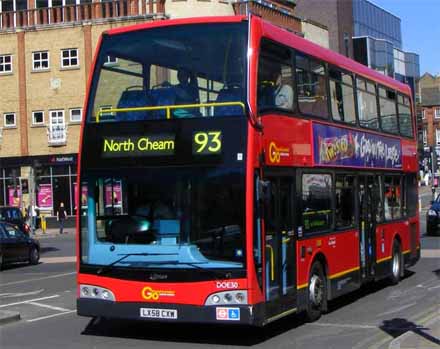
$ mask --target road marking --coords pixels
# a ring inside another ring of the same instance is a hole
[[[398,312],[405,309],[409,308],[417,304],[418,303],[414,303],[416,302],[410,304],[404,305],[402,306],[391,310],[386,312],[380,313],[375,316],[379,317],[385,315],[387,315]]]
[[[440,288],[440,285],[436,285],[438,286],[429,287],[428,290],[430,291],[434,289]]]
[[[1,305],[0,304],[0,308],[2,308],[15,305],[30,303],[31,302],[43,300],[56,298],[60,296],[58,295],[52,295],[54,296],[50,296],[34,299],[32,299],[24,301],[12,303]]]
[[[76,312],[76,310],[70,310],[72,311],[67,311],[62,313],[54,314],[37,318],[33,319],[26,320],[27,322],[31,322],[38,321],[54,317],[59,316]]]
[[[377,326],[373,325],[352,324],[346,324],[328,323],[311,323],[310,325],[316,326],[327,327],[329,326],[343,328],[362,329],[377,329]]]
[[[40,293],[44,291],[44,289],[40,289],[40,290],[33,291],[22,293],[12,293],[0,294],[0,298],[13,298],[26,296],[35,295]]]
[[[422,249],[421,253],[421,257],[424,258],[440,258],[440,249]]]
[[[25,280],[13,282],[5,283],[0,285],[0,287],[4,287],[5,286],[21,284],[35,281],[39,281],[49,279],[61,277],[71,275],[76,274],[76,272],[68,272],[70,273],[65,273],[53,275],[45,277],[38,278]]]
[[[63,257],[48,257],[40,258],[40,262],[47,264],[66,263],[72,263],[76,262],[76,256],[65,256]]]
[[[70,309],[63,308],[49,305],[41,303],[35,302],[31,302],[27,303],[30,304],[41,307],[46,308],[53,310],[64,312],[71,311]]]

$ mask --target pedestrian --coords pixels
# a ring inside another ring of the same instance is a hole
[[[59,223],[59,233],[62,234],[63,234],[64,222],[67,217],[67,213],[63,202],[61,202],[57,213],[57,219]]]
[[[36,204],[32,204],[30,207],[31,223],[32,233],[35,234],[35,230],[37,229],[37,219],[39,212],[39,208]]]

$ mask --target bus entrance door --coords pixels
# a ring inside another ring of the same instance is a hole
[[[366,282],[374,279],[375,273],[376,249],[376,218],[378,203],[378,177],[368,176],[360,176],[358,185],[359,205],[359,224],[360,262],[361,282]]]
[[[264,286],[266,302],[266,317],[269,318],[295,308],[296,304],[296,269],[295,265],[296,257],[296,237],[294,232],[293,215],[294,175],[287,173],[272,175],[275,172],[270,172],[267,176],[265,180],[269,185],[267,187],[268,192],[266,196],[264,213],[265,229],[265,275]]]

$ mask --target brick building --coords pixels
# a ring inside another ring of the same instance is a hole
[[[64,202],[70,215],[75,213],[76,169],[80,124],[85,90],[94,50],[100,34],[106,29],[149,21],[180,17],[255,13],[277,24],[328,47],[328,33],[326,28],[311,21],[303,21],[294,15],[295,0],[249,1],[199,0],[110,0],[106,1],[82,0],[0,0],[0,81],[2,88],[2,97],[0,101],[0,205],[18,205],[23,208],[35,201],[46,214],[52,215],[60,202]],[[307,32],[303,34],[303,25]]]
[[[434,166],[435,171],[440,168],[440,76],[434,76],[426,72],[420,79],[419,84],[420,103],[418,109],[419,118],[418,127],[420,147],[422,170],[427,171],[432,169],[432,163],[430,167],[430,162],[432,158],[432,151],[434,151],[436,160]]]

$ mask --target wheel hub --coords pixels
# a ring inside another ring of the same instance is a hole
[[[323,285],[322,281],[319,277],[318,275],[313,275],[310,281],[309,291],[310,295],[310,299],[312,303],[316,306],[317,306],[321,305],[323,296]]]

